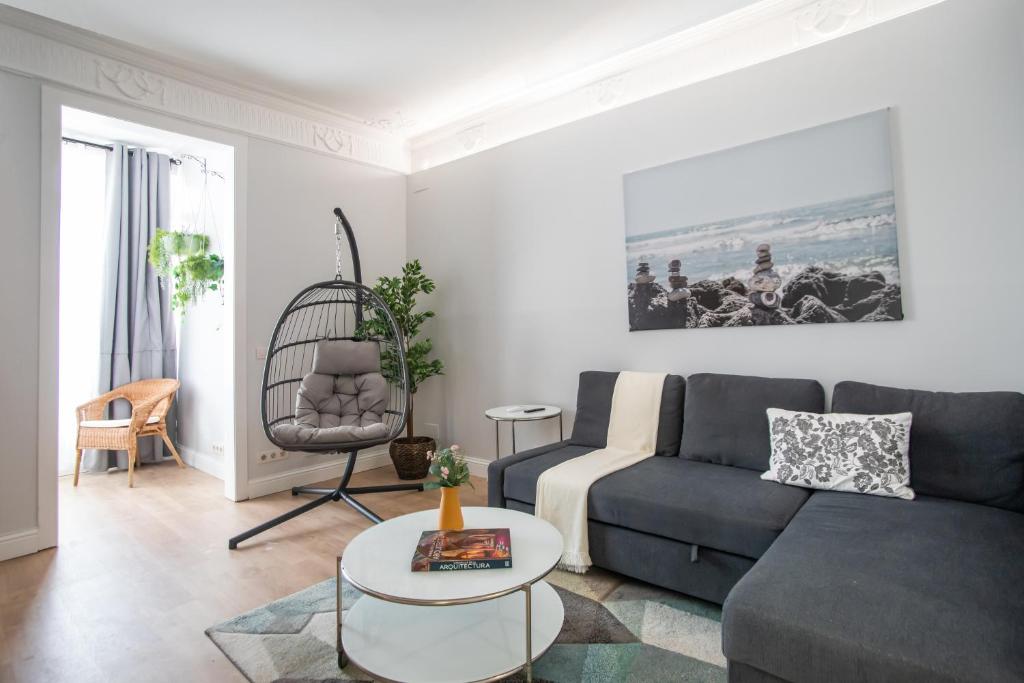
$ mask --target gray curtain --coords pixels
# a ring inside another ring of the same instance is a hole
[[[142,379],[176,377],[176,341],[168,288],[160,284],[147,256],[148,247],[158,228],[169,229],[170,209],[170,161],[168,156],[115,144],[108,166],[107,187],[107,250],[104,267],[99,393]],[[127,467],[127,452],[93,451],[85,457],[86,469],[93,471]],[[140,461],[150,462],[164,458],[165,447],[157,436],[140,439],[138,451]],[[118,400],[111,404],[109,418],[130,418],[132,408],[126,401]],[[176,411],[172,410],[167,419],[171,439],[175,439]]]

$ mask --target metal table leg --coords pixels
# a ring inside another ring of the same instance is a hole
[[[563,424],[562,415],[560,411],[558,415],[559,429],[559,441],[564,440],[563,431]]]
[[[516,443],[515,430],[516,420],[511,420],[512,440],[512,454],[514,455],[516,452]]]
[[[523,588],[525,595],[525,619],[526,631],[525,635],[526,653],[526,658],[525,671],[527,683],[532,683],[532,585],[527,585]]]
[[[336,599],[336,647],[338,659],[338,665],[339,669],[343,669],[347,666],[348,660],[343,648],[342,639],[342,625],[343,597],[342,580],[341,563],[342,559],[339,555],[337,560]]]
[[[494,421],[495,425],[496,449],[496,454],[495,459],[500,459],[500,424],[498,421]]]

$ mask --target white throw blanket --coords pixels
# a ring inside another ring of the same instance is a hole
[[[537,481],[535,515],[554,525],[563,536],[563,553],[559,567],[578,573],[585,573],[592,564],[589,552],[587,499],[590,486],[601,478],[651,457],[655,453],[662,392],[666,373],[621,372],[616,381],[613,392],[606,447],[567,461],[543,472]]]

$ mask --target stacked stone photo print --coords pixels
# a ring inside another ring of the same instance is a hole
[[[746,283],[732,276],[721,281],[703,280],[688,286],[688,277],[679,275],[680,260],[671,261],[676,270],[670,266],[667,289],[658,284],[649,273],[649,264],[643,263],[644,276],[639,269],[636,281],[628,286],[629,317],[631,330],[815,323],[889,321],[903,319],[899,284],[887,283],[884,273],[874,271],[861,275],[847,275],[810,265],[788,281],[785,291],[781,291],[782,278],[773,270],[771,260],[763,262],[769,269],[755,272]],[[770,260],[769,244],[761,244],[757,257],[762,259],[761,248]]]
[[[903,319],[897,239],[897,215],[889,148],[888,111],[881,111],[719,152],[625,175],[627,278],[626,284],[630,330],[893,321]]]

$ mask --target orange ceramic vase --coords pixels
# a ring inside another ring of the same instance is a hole
[[[459,487],[441,487],[441,500],[439,512],[438,530],[458,531],[464,529],[464,524],[459,495]]]

